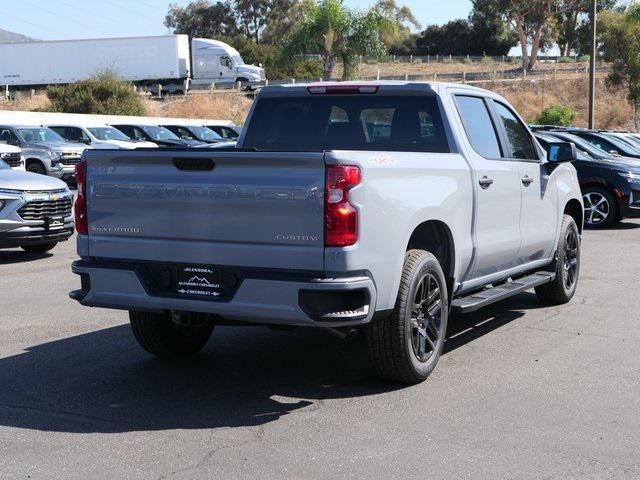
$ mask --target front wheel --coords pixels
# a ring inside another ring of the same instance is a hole
[[[580,236],[579,231],[574,219],[568,215],[564,215],[563,219],[554,262],[552,268],[556,275],[554,281],[535,288],[536,293],[539,299],[545,303],[557,305],[568,303],[574,295],[577,287],[580,269]]]
[[[424,250],[410,250],[406,253],[399,291],[394,310],[390,316],[372,321],[367,330],[367,346],[374,367],[381,376],[398,382],[415,384],[425,380],[436,366],[443,349],[447,326],[448,314],[448,295],[444,274],[438,261],[434,255]]]
[[[148,352],[159,357],[171,357],[192,355],[201,350],[207,343],[214,329],[214,325],[200,325],[196,326],[182,325],[174,320],[171,313],[155,313],[136,311],[129,311],[130,323],[135,337],[141,347]]]
[[[585,226],[592,228],[606,228],[612,225],[617,219],[617,210],[615,201],[613,195],[607,190],[597,187],[586,187],[583,193],[584,213]]]

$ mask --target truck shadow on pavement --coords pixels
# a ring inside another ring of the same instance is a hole
[[[5,265],[21,263],[32,262],[44,259],[51,257],[54,253],[46,253],[42,254],[38,253],[30,253],[20,250],[0,250],[0,265]]]
[[[323,400],[374,395],[407,387],[385,383],[375,376],[369,364],[363,339],[346,343],[322,331],[301,328],[288,332],[276,332],[263,327],[217,328],[207,348],[195,357],[179,360],[161,360],[148,356],[135,343],[129,325],[121,325],[32,347],[21,353],[0,359],[0,425],[45,431],[81,433],[117,433],[121,432],[254,426],[269,423],[297,410],[319,409]],[[523,316],[525,310],[540,307],[530,294],[522,294],[496,308],[458,317],[451,321],[445,354]],[[416,388],[430,388],[428,381]]]

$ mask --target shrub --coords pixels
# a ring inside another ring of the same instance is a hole
[[[54,112],[118,115],[145,115],[145,109],[141,99],[129,83],[120,81],[115,73],[107,71],[98,74],[89,79],[69,84],[50,86],[46,88],[46,94],[51,103],[47,110]]]
[[[577,61],[579,62],[586,63],[590,62],[591,55],[582,55],[578,57]]]
[[[556,104],[548,107],[541,112],[533,119],[533,123],[543,125],[548,125],[567,126],[571,124],[578,114],[567,105],[561,104]]]
[[[366,61],[367,64],[374,65],[379,63],[379,60],[375,58],[368,58]]]
[[[315,79],[322,77],[322,63],[318,60],[306,60],[301,57],[292,58],[283,58],[281,48],[274,45],[258,44],[244,36],[231,37],[224,40],[238,50],[246,64],[261,64],[265,69],[267,79],[272,80],[285,80],[293,78],[302,80]]]
[[[562,57],[558,57],[556,61],[558,63],[575,63],[575,59],[571,57],[561,56]]]

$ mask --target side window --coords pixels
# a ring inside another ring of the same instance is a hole
[[[456,101],[465,130],[470,143],[475,151],[482,156],[486,158],[498,159],[502,156],[494,125],[486,106],[484,99],[479,97],[465,96],[456,96]]]
[[[134,126],[133,131],[134,138],[139,139],[145,139],[146,137],[143,131],[140,129]]]
[[[186,129],[182,127],[178,127],[178,132],[177,132],[179,137],[184,138],[190,139],[193,138],[193,135]]]
[[[513,113],[513,112],[504,105],[494,101],[495,107],[505,129],[508,141],[511,148],[511,156],[516,159],[535,160],[539,159],[533,140],[527,129]]]
[[[229,57],[227,56],[221,56],[220,59],[220,64],[221,66],[231,68],[231,61]]]
[[[115,127],[124,134],[131,138],[133,138],[133,132],[131,128],[126,126],[120,125]]]
[[[614,153],[618,154],[619,152],[617,148],[611,143],[599,137],[594,136],[586,134],[584,135],[585,139],[599,148],[606,151],[610,153]]]
[[[11,145],[19,145],[19,142],[17,137],[11,130],[7,129],[3,129],[0,133],[0,143],[5,143]]]

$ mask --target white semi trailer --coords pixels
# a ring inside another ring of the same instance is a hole
[[[234,84],[238,82],[249,85],[258,84],[265,79],[264,69],[251,65],[245,65],[238,51],[223,42],[207,39],[193,39],[190,46],[188,35],[167,35],[160,36],[97,39],[0,44],[0,86],[11,88],[32,88],[46,85],[71,83],[88,78],[103,71],[113,71],[119,78],[155,90],[159,84],[165,92],[175,93],[186,92],[191,84],[202,88],[213,83],[220,86]]]

